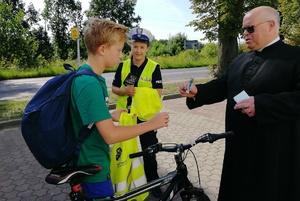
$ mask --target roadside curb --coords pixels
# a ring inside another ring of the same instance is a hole
[[[5,128],[20,126],[21,122],[21,119],[14,119],[16,120],[0,121],[0,130],[7,129]],[[164,96],[163,100],[168,100],[177,98],[181,98],[180,94],[170,94],[172,95],[168,95]],[[113,104],[109,105],[109,110],[114,110],[116,108],[116,104]]]
[[[5,128],[20,126],[21,122],[21,119],[14,119],[16,120],[1,121],[0,124],[0,130],[7,129]]]

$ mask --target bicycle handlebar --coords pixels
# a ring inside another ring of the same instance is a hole
[[[201,136],[196,140],[196,144],[201,142],[203,143],[207,142],[212,143],[217,140],[229,137],[232,137],[234,135],[233,131],[228,131],[228,132],[217,134],[215,134],[207,133]]]
[[[161,151],[170,152],[176,152],[179,150],[183,151],[190,148],[195,145],[199,143],[203,143],[207,142],[212,143],[220,139],[231,137],[234,135],[232,131],[231,131],[223,133],[217,134],[215,134],[207,133],[203,135],[196,139],[193,143],[185,144],[173,144],[171,147],[170,143],[165,144],[159,143],[152,145],[145,149],[139,152],[133,153],[129,155],[130,158],[134,158],[142,156],[147,155],[155,154]]]

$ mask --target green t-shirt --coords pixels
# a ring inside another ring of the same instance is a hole
[[[71,114],[76,137],[78,137],[79,130],[85,125],[104,120],[112,118],[107,105],[108,95],[106,83],[105,78],[99,75],[101,82],[98,81],[94,76],[83,75],[75,78],[72,84],[72,95]],[[80,153],[77,166],[82,166],[96,164],[102,166],[102,170],[98,174],[91,176],[85,178],[84,182],[101,182],[106,180],[109,178],[110,170],[110,149],[108,144],[106,143],[97,129],[94,129],[90,136],[86,139],[82,145],[82,149]],[[90,66],[84,63],[79,70],[86,69],[92,70]]]

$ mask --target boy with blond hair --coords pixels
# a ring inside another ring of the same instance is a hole
[[[113,121],[118,122],[121,114],[126,111],[122,109],[110,113],[107,107],[108,95],[105,78],[101,76],[105,68],[113,68],[119,63],[122,56],[122,50],[125,42],[127,41],[126,28],[122,25],[117,24],[113,21],[101,19],[92,19],[89,24],[85,32],[84,40],[88,53],[88,59],[86,63],[81,66],[78,70],[89,69],[97,74],[101,82],[92,76],[84,75],[75,78],[72,85],[72,97],[71,111],[72,119],[76,138],[82,126],[95,123],[96,127],[91,134],[82,145],[77,165],[80,166],[95,164],[102,166],[102,171],[95,175],[86,178],[82,183],[83,190],[86,194],[86,199],[100,198],[112,196],[114,193],[110,177],[110,151],[109,144],[113,144],[118,142],[127,140],[138,136],[149,131],[168,126],[169,115],[164,112],[156,114],[153,118],[146,122],[132,126],[116,126]]]

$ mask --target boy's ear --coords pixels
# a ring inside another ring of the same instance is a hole
[[[97,50],[97,53],[102,56],[103,55],[104,55],[106,47],[105,45],[100,45]]]

